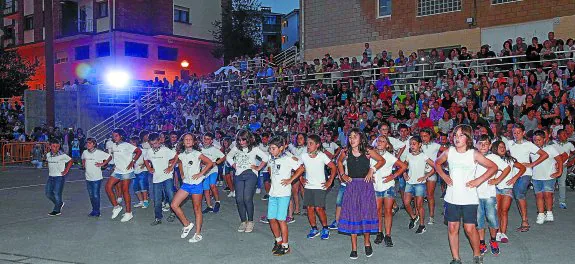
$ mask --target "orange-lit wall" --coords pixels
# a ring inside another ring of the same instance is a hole
[[[147,36],[122,32],[114,32],[116,56],[96,58],[96,43],[111,41],[109,33],[100,34],[91,36],[78,36],[55,40],[55,53],[66,51],[68,58],[68,62],[55,65],[55,79],[57,86],[66,81],[72,82],[76,79],[81,80],[85,78],[92,79],[93,77],[100,78],[110,69],[120,69],[128,72],[134,80],[150,80],[157,76],[161,79],[165,77],[171,81],[177,76],[181,76],[181,61],[186,60],[190,63],[188,69],[191,74],[195,73],[201,75],[213,72],[223,65],[223,60],[214,58],[210,52],[215,44],[211,42],[167,36]],[[44,43],[36,43],[16,48],[24,58],[31,60],[38,59],[41,63],[34,77],[28,84],[33,90],[44,86],[45,82],[44,53]],[[148,58],[141,58],[124,56],[125,52],[124,45],[126,41],[148,44]],[[174,61],[166,61],[158,60],[157,50],[159,46],[178,48],[178,59]],[[90,59],[75,61],[75,48],[84,45],[90,45]],[[165,71],[165,75],[156,75],[153,71]]]

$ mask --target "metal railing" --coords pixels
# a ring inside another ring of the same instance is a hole
[[[298,63],[299,53],[298,48],[295,46],[291,46],[291,47],[274,56],[274,64],[279,65],[283,67],[290,67]]]
[[[98,97],[98,104],[121,105],[128,105],[134,103],[139,99],[153,91],[157,90],[158,87],[132,86],[124,88],[119,88],[113,87],[106,85],[101,84],[97,85]]]
[[[146,115],[153,111],[160,102],[161,100],[161,88],[152,87],[152,90],[135,102],[130,104],[120,111],[106,119],[87,131],[88,137],[94,137],[99,142],[104,142],[105,139],[110,136],[113,129],[130,125],[141,117]]]
[[[351,77],[364,77],[367,82],[375,83],[378,79],[379,75],[383,73],[387,75],[393,84],[392,90],[397,93],[413,92],[419,84],[421,80],[433,80],[445,76],[446,72],[452,66],[453,62],[437,62],[432,64],[419,60],[417,64],[405,66],[383,67],[373,67],[361,69],[355,69],[349,70],[288,75],[263,78],[246,78],[238,80],[231,80],[215,82],[211,82],[207,84],[207,88],[224,89],[229,89],[255,86],[263,84],[270,85],[282,84],[292,88],[296,84],[303,85],[308,82],[315,82],[322,80],[324,84],[332,85],[339,81],[343,81]],[[455,76],[459,70],[468,73],[473,69],[477,76],[481,75],[485,75],[490,71],[494,71],[497,75],[500,71],[505,73],[509,70],[520,69],[524,71],[536,69],[536,65],[542,65],[556,62],[562,65],[567,61],[573,59],[567,56],[571,55],[572,51],[561,51],[556,53],[556,59],[542,59],[535,61],[529,61],[525,55],[508,56],[465,60],[457,61]],[[545,66],[544,69],[549,69],[551,66]],[[559,56],[563,54],[566,57]]]

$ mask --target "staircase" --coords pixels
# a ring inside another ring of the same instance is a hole
[[[274,56],[273,63],[278,66],[290,67],[294,65],[299,62],[300,58],[299,59],[300,54],[296,46],[293,46],[289,48]]]
[[[143,117],[153,111],[160,102],[161,96],[161,88],[156,88],[140,98],[139,101],[130,104],[120,111],[96,125],[87,131],[88,137],[93,137],[99,142],[104,142],[107,137],[108,139],[114,129],[128,126],[138,119],[138,115]]]

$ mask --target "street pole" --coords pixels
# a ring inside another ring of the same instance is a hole
[[[55,94],[54,59],[54,48],[53,11],[53,0],[45,0],[44,3],[45,34],[45,61],[46,83],[46,125],[54,127],[55,125]]]

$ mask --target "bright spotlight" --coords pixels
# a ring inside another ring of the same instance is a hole
[[[187,60],[183,60],[181,63],[181,65],[183,68],[187,68],[189,66],[189,62]]]
[[[116,88],[123,88],[127,86],[130,80],[130,77],[128,73],[124,71],[111,71],[106,74],[106,80],[109,85]]]

